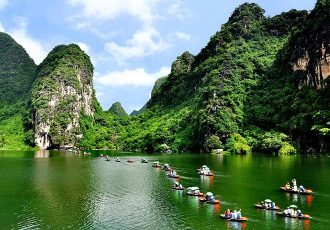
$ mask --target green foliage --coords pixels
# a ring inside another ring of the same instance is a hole
[[[13,104],[19,101],[25,100],[28,96],[35,77],[36,66],[32,59],[28,55],[22,46],[18,44],[7,34],[0,32],[0,87],[0,108],[5,104]]]
[[[164,151],[163,145],[175,151],[209,151],[213,148],[218,148],[223,143],[232,152],[241,154],[253,151],[286,154],[295,152],[295,147],[291,144],[290,137],[299,136],[301,129],[309,129],[310,133],[317,132],[319,136],[327,136],[329,127],[325,125],[326,115],[309,114],[304,112],[305,108],[312,111],[321,108],[318,103],[312,103],[329,97],[328,91],[321,94],[313,89],[300,89],[291,81],[285,80],[283,70],[289,62],[283,63],[286,55],[293,52],[286,48],[289,41],[306,26],[308,19],[308,12],[293,10],[271,18],[265,18],[263,10],[258,5],[246,3],[237,8],[226,24],[210,40],[206,47],[195,57],[187,52],[178,57],[172,65],[171,73],[157,81],[153,89],[151,98],[146,107],[145,111],[125,121],[119,121],[118,126],[124,125],[125,129],[112,130],[118,136],[116,147],[139,151]],[[291,133],[292,127],[296,127],[296,133]],[[318,125],[311,130],[312,123]],[[237,133],[244,133],[245,139]],[[112,146],[116,143],[107,140]],[[298,112],[299,116],[291,116]],[[321,111],[328,112],[324,107]],[[290,136],[283,133],[290,133]]]
[[[0,121],[0,149],[11,150],[30,150],[34,147],[28,142],[29,136],[31,134],[31,130],[27,131],[24,123],[24,119],[22,115],[22,112],[16,111],[9,116],[8,114],[11,110],[4,108],[0,110],[1,123]]]
[[[238,133],[235,133],[231,135],[227,141],[226,145],[225,146],[229,152],[233,153],[234,154],[246,154],[251,153],[251,148],[248,144],[248,141]]]
[[[212,150],[219,149],[221,148],[222,144],[219,137],[215,135],[211,135],[205,142],[204,144],[204,148],[207,152],[211,152]]]
[[[31,141],[31,135],[33,135],[30,117],[31,117],[29,106],[27,102],[29,99],[29,94],[35,77],[36,65],[26,52],[23,47],[18,44],[7,34],[0,32],[0,103],[0,149],[30,149],[35,145]]]
[[[124,109],[123,108],[120,102],[116,102],[113,104],[112,105],[108,111],[109,112],[115,115],[120,116],[126,116],[128,115]]]
[[[293,154],[297,153],[297,152],[296,148],[289,143],[285,142],[285,144],[284,142],[278,152],[279,155],[286,155]]]

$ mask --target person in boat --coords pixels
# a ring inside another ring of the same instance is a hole
[[[297,217],[303,217],[303,212],[302,214],[301,210],[297,210]]]
[[[291,183],[287,182],[284,187],[286,187],[284,188],[288,190],[292,187],[290,187],[290,184]]]
[[[230,217],[229,215],[230,219],[234,219],[235,217],[234,216],[234,212],[231,211],[230,213]]]
[[[230,218],[231,211],[229,210],[231,209],[227,209],[224,214],[226,218]]]
[[[275,202],[272,202],[272,206],[270,207],[275,208],[276,208]]]
[[[240,219],[241,217],[241,210],[242,209],[238,210],[237,215],[237,217],[235,218]]]
[[[294,179],[292,180],[293,186],[293,191],[296,191],[294,192],[298,191],[298,189],[296,179]]]
[[[235,209],[233,213],[233,218],[231,219],[237,219],[237,211]]]
[[[285,216],[289,215],[289,209],[287,208],[285,208],[283,212]]]
[[[195,195],[199,195],[200,193],[199,189],[197,189],[193,191],[194,196]]]
[[[299,188],[299,189],[301,192],[305,192],[306,189],[302,186],[304,185],[300,185]]]
[[[266,207],[264,201],[261,201],[261,203],[262,207]]]

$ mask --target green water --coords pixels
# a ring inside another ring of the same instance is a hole
[[[216,206],[200,203],[196,197],[190,197],[179,191],[174,191],[169,188],[174,180],[168,179],[163,171],[151,167],[151,164],[140,164],[141,155],[130,155],[137,162],[130,164],[126,162],[130,154],[118,153],[111,155],[121,157],[122,162],[116,163],[113,158],[110,163],[99,157],[89,157],[77,156],[68,152],[42,152],[0,151],[0,229],[150,229],[329,229],[330,220],[330,156],[294,156],[276,157],[259,155],[254,156],[178,155],[146,155],[145,158],[151,161],[156,160],[172,165],[181,176],[180,181],[184,186],[199,186],[203,192],[211,191],[222,203]],[[312,215],[313,219],[308,221],[287,219],[276,216],[274,212],[254,209],[253,204],[266,198],[273,199],[281,208],[295,203],[305,213]],[[291,178],[296,178],[299,183],[316,191],[313,196],[299,196],[282,193],[278,188]],[[242,209],[243,215],[250,218],[246,224],[230,223],[218,217],[227,209]],[[204,164],[208,165],[215,173],[214,178],[198,176],[196,169]]]

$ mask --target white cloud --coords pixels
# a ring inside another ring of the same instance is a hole
[[[120,63],[122,63],[129,59],[148,56],[165,50],[169,48],[171,44],[169,44],[162,39],[160,33],[155,29],[151,27],[146,28],[146,29],[136,32],[131,39],[126,41],[126,44],[122,46],[117,44],[118,43],[112,42],[106,43],[105,48],[111,56],[112,56]]]
[[[151,21],[156,16],[152,12],[152,6],[159,0],[67,0],[73,6],[82,7],[82,14],[75,16],[79,18],[84,17],[89,17],[89,18],[105,20],[109,19],[113,19],[122,14],[130,15],[139,19],[143,21]]]
[[[8,1],[9,0],[0,0],[0,10],[3,9],[5,9],[3,8],[7,5]]]
[[[80,48],[82,50],[86,53],[89,54],[90,48],[87,44],[82,42],[78,42],[77,44]]]
[[[175,34],[178,39],[183,41],[187,41],[191,39],[191,35],[183,32],[176,32]]]
[[[154,73],[150,73],[146,72],[144,68],[139,68],[131,70],[115,71],[110,72],[104,75],[99,75],[101,74],[96,73],[95,77],[95,81],[100,84],[104,86],[152,86],[158,78],[168,75],[170,72],[170,67],[162,67],[159,71]]]
[[[92,54],[91,50],[90,49],[90,45],[89,47],[86,43],[80,42],[75,43],[89,56],[94,67],[97,65],[97,61]]]
[[[168,16],[177,18],[178,19],[183,20],[188,18],[191,17],[191,12],[186,8],[185,8],[183,3],[182,0],[175,0],[174,3],[169,6],[167,12]]]
[[[18,24],[18,27],[10,30],[8,32],[14,39],[16,42],[23,46],[32,59],[34,60],[36,64],[40,64],[45,57],[47,56],[47,52],[43,45],[31,37],[30,36],[27,32],[27,22],[25,18],[21,17],[17,17],[16,20]]]

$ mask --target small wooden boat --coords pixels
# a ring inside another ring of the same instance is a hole
[[[171,188],[177,190],[184,190],[184,187],[181,187],[181,188],[173,185]]]
[[[141,162],[142,163],[149,163],[146,159],[142,159]]]
[[[220,217],[229,221],[242,222],[248,221],[246,220],[249,218],[245,217],[242,217],[238,219],[236,218],[237,219],[233,219],[229,217],[225,216],[225,214],[221,214],[220,216],[222,216]]]
[[[288,214],[286,214],[283,212],[276,212],[276,216],[277,215],[290,218],[305,219],[310,219],[311,217],[310,215],[306,214],[304,214],[300,216],[292,216]]]
[[[215,175],[211,172],[207,173],[199,173],[200,175],[207,176],[213,176]]]
[[[153,161],[152,167],[157,168],[161,168],[161,166],[159,162],[160,161],[155,161],[154,163]]]
[[[199,192],[199,189],[198,187],[188,187],[187,190],[186,194],[190,196],[196,196],[201,197],[199,196],[204,196],[204,193]],[[196,192],[197,190],[198,192]]]
[[[308,195],[313,194],[313,191],[311,189],[307,189],[304,191],[298,190],[300,189],[296,190],[296,191],[290,188],[291,189],[288,189],[284,187],[280,187],[281,190],[288,193],[295,194]]]
[[[214,200],[213,202],[209,200],[207,200],[204,196],[203,198],[199,198],[199,199],[200,202],[204,202],[210,204],[219,204],[220,202],[220,200]]]
[[[127,161],[128,163],[132,163],[135,162],[131,159],[128,159]]]
[[[259,209],[270,210],[277,211],[275,210],[280,210],[280,207],[276,206],[275,208],[271,207],[266,207],[260,204],[254,204],[255,207]]]
[[[179,175],[174,175],[168,174],[166,175],[170,178],[179,178]]]

